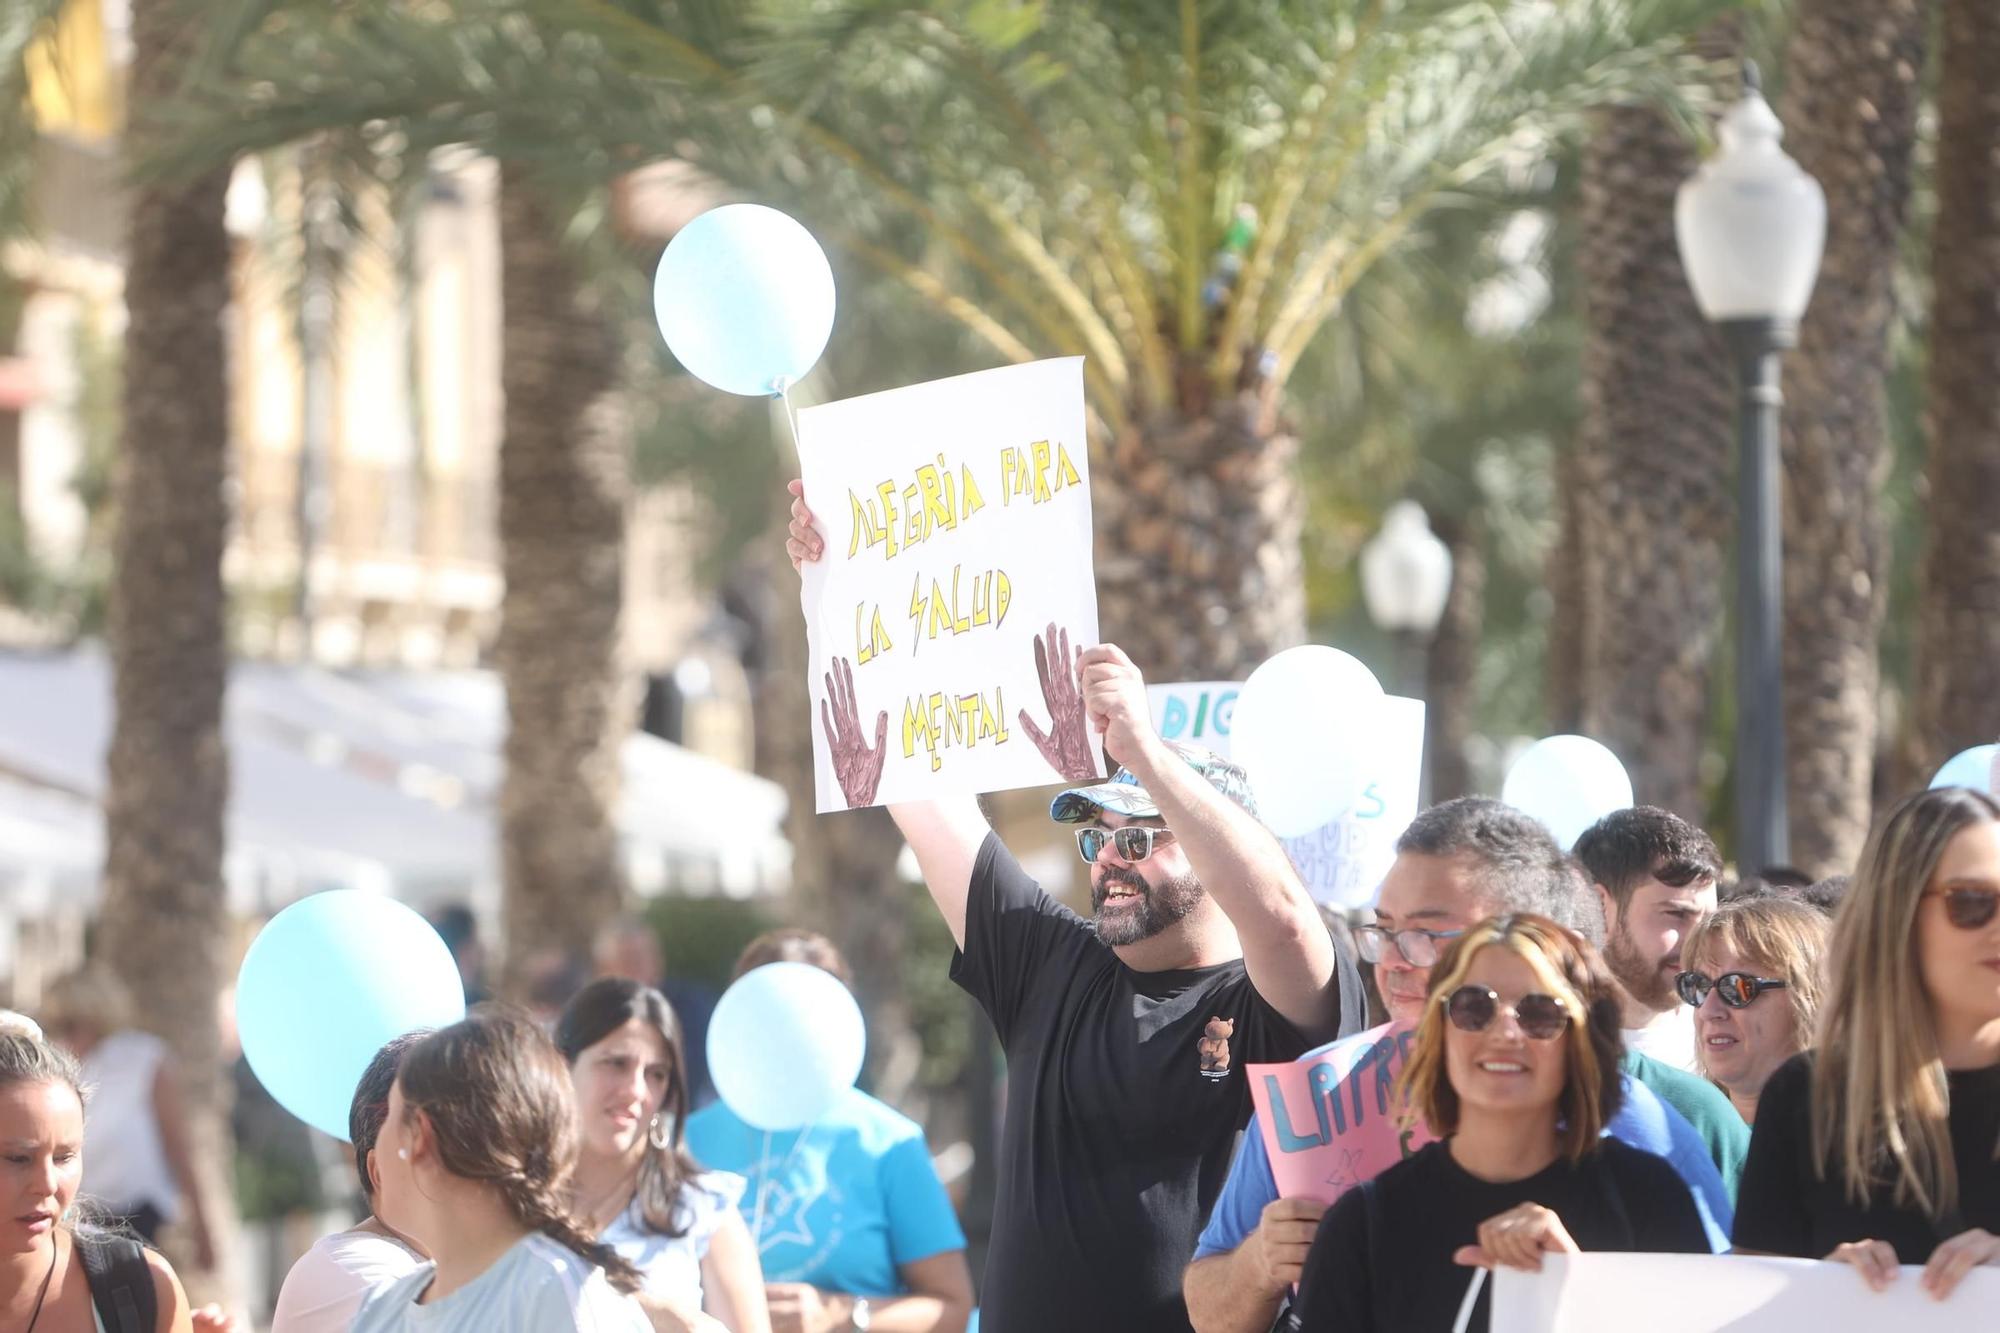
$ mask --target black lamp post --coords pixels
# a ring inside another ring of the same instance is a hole
[[[1812,295],[1824,243],[1827,209],[1820,185],[1781,149],[1783,127],[1761,94],[1755,66],[1745,72],[1745,95],[1719,123],[1720,150],[1679,189],[1675,221],[1680,253],[1698,304],[1723,333],[1736,361],[1740,391],[1741,450],[1739,464],[1737,731],[1736,738],[1737,863],[1741,874],[1753,874],[1789,860],[1781,657],[1780,352],[1796,344],[1798,324]]]
[[[1362,549],[1360,568],[1363,599],[1372,620],[1393,638],[1397,651],[1395,688],[1407,697],[1423,696],[1427,647],[1443,615],[1451,584],[1452,562],[1449,547],[1432,533],[1425,510],[1413,501],[1403,500],[1389,507],[1380,530]]]

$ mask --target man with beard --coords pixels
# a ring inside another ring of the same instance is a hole
[[[1065,791],[1051,805],[1052,818],[1076,826],[1078,851],[1090,868],[1092,916],[1088,921],[1042,892],[999,841],[972,797],[890,806],[957,944],[951,976],[987,1010],[1007,1055],[1009,1078],[998,1165],[998,1190],[982,1294],[981,1325],[995,1333],[1182,1333],[1190,1328],[1179,1280],[1251,1106],[1244,1065],[1285,1059],[1359,1026],[1366,1009],[1354,963],[1338,951],[1282,846],[1256,821],[1244,770],[1205,752],[1171,746],[1154,731],[1142,676],[1123,651],[1106,644],[1072,656],[1054,634],[1038,646],[1052,730],[1093,725],[1119,770],[1110,780]],[[788,549],[795,563],[820,557],[823,542],[796,482]]]
[[[1593,882],[1604,909],[1607,931],[1604,956],[1623,993],[1626,1048],[1691,1073],[1696,1072],[1694,1012],[1679,1000],[1674,981],[1681,968],[1681,942],[1691,928],[1715,909],[1722,861],[1708,834],[1663,808],[1639,806],[1608,814],[1579,836],[1573,851]]]

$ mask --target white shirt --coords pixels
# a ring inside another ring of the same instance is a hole
[[[643,1274],[645,1294],[697,1309],[702,1308],[701,1264],[713,1235],[734,1210],[746,1189],[744,1177],[726,1172],[704,1172],[685,1183],[676,1206],[675,1224],[685,1228],[683,1236],[669,1237],[647,1229],[636,1199],[602,1234],[600,1238]]]
[[[1696,1063],[1697,1039],[1693,1009],[1683,1004],[1678,1004],[1644,1027],[1624,1029],[1622,1033],[1626,1049],[1645,1055],[1662,1063],[1696,1075],[1700,1073]]]
[[[416,1303],[434,1279],[435,1265],[427,1262],[402,1278],[371,1290],[351,1324],[351,1333],[652,1333],[652,1325],[637,1303],[610,1286],[602,1271],[560,1243],[536,1232],[515,1243],[486,1271],[451,1294],[427,1304]]]
[[[129,1214],[151,1204],[168,1223],[181,1219],[180,1197],[166,1157],[153,1104],[154,1081],[168,1051],[164,1042],[149,1034],[127,1029],[101,1039],[81,1061],[85,1081],[92,1089],[85,1129],[81,1191],[114,1213]]]
[[[352,1230],[321,1238],[294,1264],[284,1280],[272,1319],[271,1333],[345,1333],[370,1289],[406,1276],[425,1263],[419,1255],[393,1239],[367,1231]]]

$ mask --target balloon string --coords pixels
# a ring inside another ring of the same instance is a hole
[[[799,449],[799,441],[797,415],[790,397],[791,380],[781,376],[776,382],[778,395],[781,399],[796,453]]]

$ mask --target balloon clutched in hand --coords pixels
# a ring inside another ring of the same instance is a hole
[[[1939,769],[1929,785],[1933,789],[1948,787],[1965,787],[1992,794],[2000,794],[2000,744],[1988,744],[1967,749],[1955,756]]]
[[[246,953],[237,982],[236,1013],[243,1052],[260,1083],[292,1114],[328,1134],[346,1141],[351,1099],[368,1064],[385,1043],[410,1031],[447,1025],[465,1016],[461,977],[448,947],[432,926],[412,909],[382,895],[354,889],[316,893],[282,910],[266,924]]]
[[[824,252],[804,226],[782,212],[756,204],[731,204],[702,213],[675,235],[660,261],[653,288],[656,317],[669,348],[688,371],[713,386],[743,396],[768,396],[802,380],[820,358],[831,332],[836,301],[832,273]]]
[[[1382,688],[1371,672],[1351,655],[1325,645],[1306,645],[1281,652],[1257,668],[1241,688],[1231,724],[1231,756],[1249,772],[1259,817],[1279,837],[1297,837],[1327,825],[1352,807],[1368,783]]]
[[[755,968],[732,984],[717,1003],[708,1028],[707,1048],[711,1078],[723,1102],[741,1119],[759,1130],[778,1131],[802,1128],[818,1121],[860,1074],[865,1048],[865,1030],[860,1010],[844,985],[831,974],[805,963],[779,962]]]
[[[1601,817],[1634,804],[1634,793],[1628,774],[1614,753],[1597,741],[1579,735],[1559,735],[1536,741],[1513,764],[1504,781],[1501,800],[1544,822],[1565,852],[1573,847],[1578,837]]]

